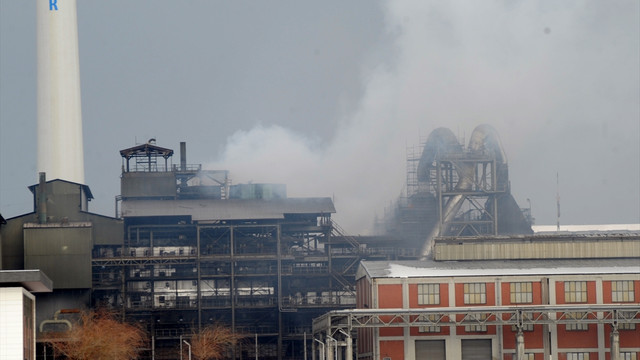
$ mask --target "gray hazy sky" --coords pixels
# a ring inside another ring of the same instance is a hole
[[[640,223],[640,2],[636,1],[363,1],[224,1],[112,0],[108,1],[78,1],[78,16],[86,179],[95,197],[89,206],[92,211],[112,216],[119,183],[121,160],[118,151],[156,137],[158,145],[178,150],[179,141],[187,141],[188,163],[201,163],[210,169],[229,169],[234,183],[251,181],[287,183],[289,196],[334,196],[338,222],[352,233],[366,233],[372,221],[403,191],[407,146],[416,145],[435,128],[445,126],[466,140],[476,125],[487,122],[498,130],[509,161],[512,193],[523,208],[530,198],[537,224],[556,224],[556,172],[560,176],[562,224]],[[0,210],[5,218],[32,211],[32,197],[26,187],[37,182],[36,155],[36,94],[35,1],[0,0]]]

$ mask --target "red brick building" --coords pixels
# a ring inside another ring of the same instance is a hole
[[[524,346],[524,359],[530,360],[609,360],[612,347],[619,345],[621,360],[637,360],[640,354],[640,263],[637,259],[599,259],[591,260],[417,261],[362,261],[357,276],[357,310],[353,311],[348,323],[357,330],[357,358],[382,360],[411,359],[515,359],[518,345]],[[618,330],[612,346],[611,340],[614,326]],[[336,313],[332,321],[336,323],[341,314]],[[371,326],[357,326],[361,322],[368,322]]]

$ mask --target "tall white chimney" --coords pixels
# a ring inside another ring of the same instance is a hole
[[[37,0],[37,82],[38,172],[46,172],[48,179],[60,179],[84,184],[84,169],[79,64],[76,0]]]

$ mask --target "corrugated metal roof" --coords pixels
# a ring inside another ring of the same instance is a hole
[[[524,260],[502,261],[435,261],[431,260],[417,261],[361,261],[358,277],[364,276],[364,271],[373,278],[396,278],[429,277],[472,276],[536,275],[585,274],[602,274],[625,273],[640,274],[640,262],[636,259],[590,259],[568,260]]]
[[[326,214],[335,213],[335,208],[331,198],[296,198],[261,200],[253,200],[231,199],[226,200],[212,199],[176,200],[126,200],[122,202],[121,210],[123,217],[162,216],[191,216],[193,221],[224,220],[262,219],[283,219],[285,214]]]
[[[490,241],[495,243],[514,242],[548,241],[567,240],[577,240],[581,241],[586,240],[593,239],[597,240],[602,239],[636,239],[640,238],[640,232],[628,231],[587,231],[583,232],[545,232],[530,234],[498,235],[483,235],[463,237],[459,236],[448,236],[438,237],[434,239],[434,243],[462,243],[485,242]]]
[[[120,151],[121,156],[128,159],[132,157],[144,157],[148,156],[153,155],[161,156],[165,158],[171,157],[173,154],[173,150],[171,149],[159,147],[152,143],[146,143],[125,149]]]
[[[75,182],[59,179],[54,179],[46,181],[46,185],[47,184],[55,182],[62,182],[70,184],[78,185],[82,188],[85,193],[86,197],[90,200],[94,198],[88,185],[86,185]],[[40,184],[33,184],[35,185],[28,186],[28,188],[34,195],[36,194],[36,190],[39,185]]]
[[[582,232],[627,232],[640,233],[640,224],[591,224],[589,225],[561,225],[559,231],[557,225],[533,225],[532,230],[536,233],[559,233],[573,232],[571,233]]]

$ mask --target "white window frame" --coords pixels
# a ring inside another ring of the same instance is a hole
[[[571,353],[566,353],[566,356],[567,360],[589,360],[589,353],[587,352],[569,352]]]
[[[468,325],[464,326],[465,332],[487,332],[487,326],[483,324],[478,324]],[[488,314],[484,313],[478,313],[476,314],[471,314],[471,318],[475,320],[482,321],[487,319],[488,318]]]
[[[464,283],[463,286],[464,300],[464,304],[487,304],[486,295],[486,283]]]
[[[635,292],[634,285],[635,285],[633,280],[615,280],[611,281],[612,301],[615,302],[635,302]]]
[[[564,281],[564,289],[565,303],[586,303],[588,300],[587,285],[587,281]]]
[[[424,333],[437,333],[441,332],[441,327],[437,325],[429,325],[427,326],[420,326],[418,329],[419,332]],[[431,322],[436,323],[440,320],[440,315],[438,314],[430,314],[426,315],[421,315],[422,318]]]
[[[510,285],[510,301],[512,304],[529,303],[533,303],[533,282],[511,282]]]
[[[440,305],[440,286],[439,282],[434,284],[418,284],[417,288],[418,294],[418,305]]]
[[[572,323],[567,323],[565,326],[567,331],[587,331],[588,329],[588,324],[583,322],[576,322]],[[587,314],[583,312],[570,312],[572,313],[567,313],[568,317],[572,319],[581,319]]]

